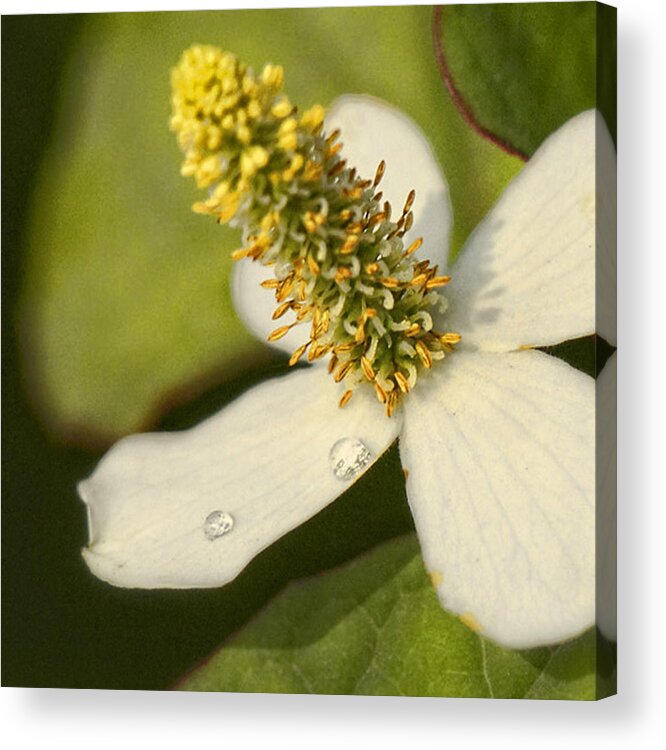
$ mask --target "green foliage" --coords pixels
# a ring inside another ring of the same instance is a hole
[[[596,2],[578,3],[541,3],[444,6],[441,27],[442,45],[455,85],[479,124],[529,156],[546,137],[577,113],[596,106]]]
[[[594,699],[611,692],[611,677],[597,678],[596,634],[592,629],[577,639],[557,646],[526,651],[509,651],[474,633],[456,617],[443,611],[424,571],[416,536],[411,534],[389,542],[341,568],[291,585],[249,624],[200,667],[187,676],[178,687],[186,690],[515,698],[561,699]]]

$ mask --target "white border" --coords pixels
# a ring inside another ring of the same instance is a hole
[[[666,568],[666,501],[662,480],[665,455],[664,318],[666,236],[661,223],[666,212],[664,184],[666,108],[662,89],[665,68],[664,3],[659,0],[619,0],[619,177],[620,403],[619,414],[620,660],[621,695],[594,705],[585,703],[430,699],[353,698],[347,697],[3,689],[0,695],[0,727],[9,748],[65,748],[158,747],[162,750],[190,747],[252,748],[261,744],[275,750],[305,748],[371,748],[411,750],[418,747],[493,748],[497,747],[553,749],[655,747],[664,716],[665,586],[663,572]],[[184,2],[38,2],[0,2],[1,13],[180,9]],[[243,3],[196,2],[195,8],[291,6],[313,5],[296,1]]]

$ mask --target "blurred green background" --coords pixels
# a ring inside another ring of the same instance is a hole
[[[196,191],[178,175],[179,154],[168,128],[170,67],[193,41],[226,47],[257,68],[269,61],[284,65],[289,96],[302,107],[329,103],[341,93],[362,92],[381,97],[409,112],[429,136],[450,185],[455,218],[454,253],[522,164],[473,132],[463,121],[443,87],[433,50],[431,7],[403,8],[4,17],[2,26],[3,222],[3,584],[3,685],[160,689],[168,686],[267,603],[288,582],[350,560],[384,540],[413,530],[395,447],[340,500],[262,554],[236,581],[220,590],[153,592],[117,590],[91,577],[78,554],[86,539],[85,511],[75,492],[76,482],[91,471],[103,451],[118,436],[141,429],[179,429],[197,422],[257,381],[286,371],[286,363],[249,335],[235,319],[228,290],[229,251],[238,245],[239,235],[189,211]],[[571,65],[594,71],[595,4],[553,4],[547,18],[542,11],[500,11],[446,8],[438,30],[466,99],[506,138],[516,136],[527,153],[566,119],[596,102],[595,75],[571,76]],[[472,35],[494,59],[493,73],[511,80],[512,86],[489,87],[475,50],[464,42]],[[530,48],[552,74],[538,92],[524,41],[536,28],[543,36]],[[506,116],[537,96],[555,105],[526,112],[517,131]],[[563,355],[592,371],[594,354],[588,342]],[[553,35],[568,42],[560,49],[548,43]]]

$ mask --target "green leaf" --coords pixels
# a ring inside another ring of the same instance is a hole
[[[341,568],[292,584],[272,601],[263,612],[178,685],[179,689],[204,691],[265,692],[557,699],[593,699],[612,693],[612,674],[608,668],[603,678],[596,673],[598,643],[594,629],[575,640],[557,646],[526,651],[509,651],[476,634],[456,617],[442,610],[425,572],[416,537],[411,534],[386,543]],[[603,654],[607,663],[613,659],[608,646]]]
[[[548,3],[461,5],[445,6],[442,10],[441,24],[438,32],[443,54],[453,88],[459,93],[478,127],[485,129],[527,156],[531,155],[546,137],[574,115],[596,105],[597,3]]]
[[[456,219],[454,249],[459,246],[521,164],[472,134],[445,96],[432,55],[429,7],[379,8],[101,15],[87,18],[63,82],[59,121],[48,150],[34,202],[21,319],[23,347],[33,397],[52,433],[69,438],[95,433],[104,440],[154,424],[161,407],[254,368],[266,356],[266,349],[241,327],[234,314],[229,291],[230,251],[239,245],[239,233],[189,211],[197,196],[192,184],[179,176],[180,155],[167,126],[170,106],[169,73],[183,49],[195,41],[227,47],[258,68],[268,60],[285,66],[287,92],[302,108],[319,101],[325,105],[344,92],[365,92],[384,98],[411,114],[428,134],[449,181]]]

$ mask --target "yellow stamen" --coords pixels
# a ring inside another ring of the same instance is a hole
[[[375,377],[375,373],[369,360],[363,355],[361,358],[361,366],[364,374],[369,381],[374,381]]]
[[[403,374],[398,371],[394,372],[394,378],[400,389],[404,393],[408,393],[410,389],[409,384],[407,378]]]
[[[422,340],[418,340],[415,345],[416,350],[423,364],[427,368],[431,368],[433,360],[431,354],[429,350]]]
[[[346,390],[339,402],[339,406],[340,408],[344,408],[351,398],[353,394],[353,390]]]
[[[293,326],[297,324],[294,323],[289,325],[279,327],[273,331],[268,335],[267,340],[270,342],[276,341],[284,337]]]
[[[430,279],[426,284],[426,289],[429,290],[443,286],[449,284],[451,280],[451,276],[440,276]]]
[[[310,344],[312,343],[309,341],[304,344],[300,346],[294,351],[289,360],[289,365],[292,366],[296,364],[301,358]]]
[[[373,188],[377,186],[381,180],[385,172],[386,165],[383,159],[378,166],[376,172],[375,177],[373,183]]]
[[[288,301],[280,304],[275,310],[272,315],[272,319],[274,320],[278,319],[284,315],[289,309],[291,309],[294,303],[292,301]]]
[[[405,252],[406,257],[411,255],[420,249],[423,243],[423,239],[424,238],[420,237],[413,242]]]
[[[341,367],[337,371],[334,376],[334,380],[337,384],[346,376],[353,367],[353,362],[349,361],[341,365]]]

